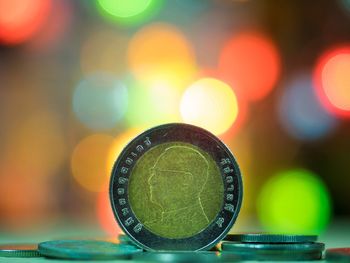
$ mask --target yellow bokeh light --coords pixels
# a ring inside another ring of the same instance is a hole
[[[80,59],[81,67],[82,71],[87,75],[93,73],[99,72],[119,74],[124,73],[126,68],[126,58],[125,54],[127,49],[127,38],[120,33],[115,30],[102,30],[98,28],[98,29],[92,32],[83,44],[81,51],[81,55]]]
[[[226,131],[231,127],[237,118],[238,114],[238,105],[236,96],[230,86],[219,80],[212,78],[203,78],[194,83],[184,92],[180,106],[180,111],[184,122],[202,127],[217,135],[223,134]]]
[[[134,75],[140,80],[147,83],[157,81],[160,79],[166,80],[172,83],[179,88],[183,88],[193,77],[196,71],[196,66],[194,53],[190,44],[185,37],[176,27],[166,24],[158,23],[145,27],[135,34],[135,35],[130,42],[128,49],[128,63]]]
[[[113,137],[108,135],[100,134],[96,134],[87,137],[81,140],[74,150],[72,155],[71,164],[72,173],[74,178],[81,186],[90,191],[97,192],[108,190],[108,186],[110,174],[106,168],[106,164],[109,152],[110,147],[113,142]]]
[[[108,153],[108,157],[107,161],[106,166],[108,172],[111,173],[113,167],[115,162],[120,154],[124,148],[131,140],[142,132],[142,129],[139,129],[135,128],[126,131],[115,138],[110,146]]]

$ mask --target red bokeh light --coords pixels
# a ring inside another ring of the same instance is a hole
[[[325,108],[329,112],[340,117],[350,118],[350,45],[345,46],[340,46],[332,48],[324,52],[319,58],[316,64],[313,77],[314,81],[314,85],[317,94],[322,104]]]
[[[109,198],[109,193],[107,192],[100,192],[97,199],[96,208],[97,215],[100,225],[105,232],[113,237],[115,237],[122,233],[122,231],[119,226],[114,216]]]
[[[219,70],[223,77],[229,82],[232,87],[236,87],[238,93],[243,95],[247,100],[256,101],[261,99],[267,95],[272,90],[276,83],[280,72],[280,57],[277,49],[273,42],[263,35],[259,33],[251,32],[246,32],[233,37],[226,42],[221,52],[219,60]]]
[[[0,0],[0,42],[10,45],[22,43],[31,38],[34,34],[38,32],[41,27],[45,22],[48,16],[51,6],[51,0]]]
[[[72,3],[67,0],[51,0],[52,2],[50,13],[47,19],[40,29],[40,31],[35,36],[28,44],[30,50],[36,50],[45,51],[56,47],[62,42],[60,42],[65,36],[69,30],[69,26],[72,24],[73,16],[73,10]]]

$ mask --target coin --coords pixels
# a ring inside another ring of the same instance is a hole
[[[110,184],[110,195],[113,211],[118,222],[125,233],[137,244],[147,250],[202,250],[212,247],[222,239],[231,228],[238,215],[242,200],[242,182],[239,168],[230,150],[215,136],[203,129],[187,124],[167,124],[158,126],[146,131],[131,141],[122,152],[116,161],[112,172]]]
[[[1,245],[0,246],[0,257],[39,257],[41,256],[39,252],[38,251],[38,245],[36,244],[3,244]]]
[[[313,242],[317,241],[317,235],[298,235],[280,234],[276,234],[254,233],[243,233],[241,234],[230,234],[225,237],[224,240],[229,241],[234,241],[248,243],[296,243]]]
[[[216,252],[199,251],[195,252],[186,251],[175,251],[169,252],[147,252],[135,255],[131,258],[136,261],[157,262],[182,262],[186,263],[201,262],[234,262],[240,259],[232,254],[224,254]]]
[[[118,237],[119,243],[122,244],[132,245],[136,246],[136,245],[127,235],[123,234],[119,234]]]
[[[304,260],[317,260],[322,258],[323,253],[325,246],[323,243],[295,243],[273,244],[265,243],[267,244],[259,243],[243,243],[226,241],[222,243],[222,247],[223,251],[232,253],[235,255],[240,257],[245,260],[266,260],[270,261],[275,260],[291,260],[295,261]]]
[[[38,248],[40,253],[45,256],[49,257],[67,259],[95,260],[100,259],[130,259],[132,254],[143,252],[142,250],[134,246],[116,244],[108,242],[101,241],[87,240],[57,240],[55,241],[50,241],[44,242],[39,244]]]
[[[338,261],[349,262],[350,260],[350,247],[348,248],[337,248],[327,249],[326,252],[326,260],[334,261]]]
[[[131,240],[127,235],[123,234],[119,234],[118,237],[119,242],[122,243],[127,243],[132,242]]]

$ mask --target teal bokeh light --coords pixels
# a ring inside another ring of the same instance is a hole
[[[319,234],[325,230],[329,222],[331,211],[331,201],[326,187],[316,174],[303,169],[296,169],[294,170],[286,171],[278,174],[271,178],[263,187],[258,199],[257,207],[258,211],[258,215],[261,223],[266,230],[275,233],[315,234]]]
[[[104,130],[112,128],[121,120],[127,110],[128,96],[127,88],[117,79],[114,76],[105,74],[95,74],[83,79],[78,85],[74,91],[73,98],[73,108],[74,112],[80,121],[88,127],[94,130]]]
[[[163,0],[97,0],[97,7],[101,15],[105,18],[111,21],[124,25],[132,25],[141,23],[149,19],[158,12],[163,3]]]

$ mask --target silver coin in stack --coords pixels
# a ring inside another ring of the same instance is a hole
[[[224,239],[226,241],[232,241],[248,243],[299,243],[316,242],[318,237],[317,235],[306,235],[284,234],[280,234],[258,233],[238,233],[236,234],[231,234],[227,235]]]
[[[323,243],[314,242],[312,243],[269,243],[245,243],[225,241],[222,244],[222,249],[224,252],[231,253],[244,260],[253,260],[276,261],[283,261],[318,260],[322,259],[325,246]]]

